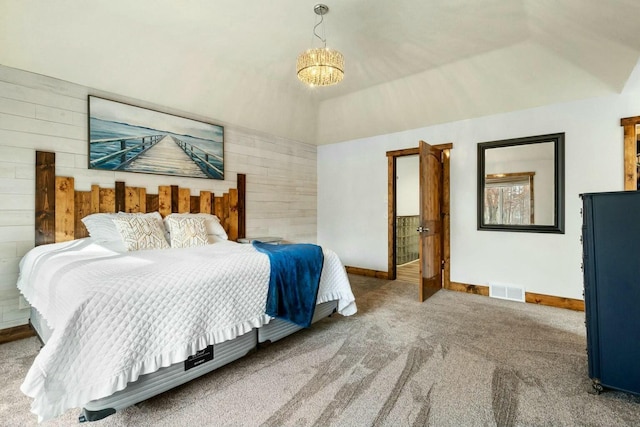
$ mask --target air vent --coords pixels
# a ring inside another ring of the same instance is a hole
[[[525,292],[524,287],[519,286],[515,285],[509,285],[493,283],[494,284],[489,284],[489,296],[493,298],[503,299],[508,300],[521,302],[525,302]]]

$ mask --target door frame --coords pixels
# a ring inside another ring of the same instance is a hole
[[[637,147],[640,132],[638,130],[638,126],[640,123],[640,116],[634,116],[621,119],[621,126],[623,126],[624,132],[623,148],[624,152],[624,191],[633,191],[638,190],[638,152]]]
[[[395,222],[397,210],[396,207],[396,180],[397,172],[396,159],[400,157],[414,155],[419,155],[419,147],[414,148],[404,149],[386,152],[388,163],[388,264],[387,276],[388,280],[395,280],[397,275],[396,254],[396,231]],[[442,199],[443,253],[443,288],[448,289],[450,286],[450,151],[453,147],[453,143],[433,145],[433,147],[443,150],[443,174]]]

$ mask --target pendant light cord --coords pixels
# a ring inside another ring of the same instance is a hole
[[[323,38],[319,35],[316,32],[316,28],[322,24],[323,24],[323,16],[321,13],[320,18],[320,22],[317,23],[314,27],[313,32],[316,37],[323,42],[323,47],[326,48],[326,35],[325,38]],[[324,32],[324,27],[323,25],[322,30],[323,35],[325,35]]]

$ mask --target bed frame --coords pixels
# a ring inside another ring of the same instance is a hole
[[[66,241],[89,236],[81,218],[93,213],[112,213],[116,212],[143,213],[157,211],[164,217],[171,213],[209,213],[217,215],[231,240],[245,237],[245,207],[246,175],[237,173],[237,187],[220,196],[208,191],[200,191],[199,196],[192,196],[190,189],[176,186],[158,186],[158,194],[147,194],[145,187],[128,187],[121,181],[116,181],[114,188],[101,188],[97,185],[92,185],[90,191],[75,191],[73,177],[55,177],[55,153],[50,152],[36,151],[35,178],[35,245]]]
[[[114,188],[103,188],[93,184],[90,191],[75,191],[73,177],[59,177],[55,175],[55,153],[36,151],[35,175],[35,246],[87,237],[88,233],[81,219],[88,214],[121,212],[140,213],[159,211],[163,217],[171,213],[211,213],[217,215],[231,240],[244,239],[246,229],[245,212],[246,175],[237,174],[237,186],[219,197],[208,191],[201,191],[198,196],[192,196],[190,189],[176,186],[158,186],[158,194],[148,194],[144,187],[130,187],[119,181],[115,182]],[[273,319],[270,323],[234,339],[213,346],[214,359],[187,370],[184,361],[142,376],[136,381],[128,384],[126,388],[109,396],[89,402],[85,405],[79,418],[79,422],[99,420],[127,407],[140,402],[205,374],[255,351],[259,345],[274,342],[303,328],[279,319]],[[32,308],[30,323],[44,345],[52,333],[38,311]],[[337,308],[337,300],[316,305],[312,323],[333,314]]]

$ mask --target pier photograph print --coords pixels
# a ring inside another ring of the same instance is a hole
[[[98,169],[216,179],[224,179],[224,131],[222,126],[207,123],[101,98],[89,95],[88,99],[89,105],[89,169]]]

